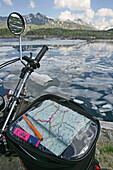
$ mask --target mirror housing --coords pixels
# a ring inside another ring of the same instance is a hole
[[[0,111],[4,109],[5,105],[5,101],[3,97],[3,96],[0,95]]]
[[[24,31],[25,27],[25,23],[23,18],[20,14],[16,12],[12,12],[8,17],[7,21],[7,25],[12,34],[17,35],[21,35]]]
[[[8,17],[7,21],[7,25],[12,34],[17,35],[19,35],[19,39],[20,53],[20,59],[22,62],[22,52],[21,39],[21,35],[24,31],[25,27],[25,23],[23,18],[20,14],[16,12],[12,12]]]

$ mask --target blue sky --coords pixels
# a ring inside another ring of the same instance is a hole
[[[91,24],[96,26],[99,29],[103,29],[107,27],[113,27],[113,0],[22,0],[0,0],[0,16],[8,16],[11,12],[15,11],[21,13],[19,14],[25,15],[31,13],[35,14],[39,12],[41,12],[40,13],[53,18],[58,18],[62,20],[68,20],[66,19],[73,20],[80,18],[84,21]]]

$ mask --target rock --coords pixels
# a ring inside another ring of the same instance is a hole
[[[100,152],[96,147],[96,154],[99,155],[100,153]]]
[[[110,141],[113,142],[113,132],[111,131],[106,131],[106,134]]]
[[[113,130],[113,122],[100,121],[100,125],[102,129]]]

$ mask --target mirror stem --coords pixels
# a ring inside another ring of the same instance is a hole
[[[21,35],[19,36],[19,40],[20,52],[20,59],[22,62],[22,50],[21,39]]]

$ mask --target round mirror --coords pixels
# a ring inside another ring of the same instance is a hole
[[[7,20],[7,24],[9,29],[11,32],[12,33],[15,35],[21,35],[23,32],[25,28],[25,25],[23,17],[18,13],[14,12],[10,14]]]

